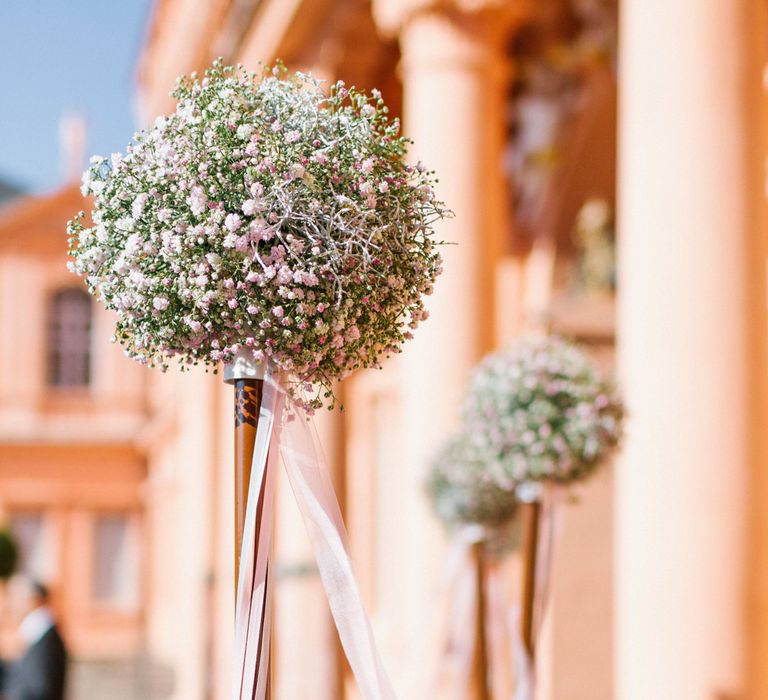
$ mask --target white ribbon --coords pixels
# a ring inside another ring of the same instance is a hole
[[[268,558],[271,544],[271,516],[274,505],[274,472],[280,453],[311,542],[322,581],[342,645],[364,700],[397,700],[381,661],[352,569],[343,520],[314,427],[302,409],[294,404],[286,411],[286,392],[268,373],[265,380],[248,498],[238,594],[236,647],[238,700],[264,700],[268,683],[270,610],[269,601],[270,590]]]
[[[271,381],[265,381],[253,455],[241,552],[236,607],[235,648],[235,699],[240,700],[264,700],[267,692],[270,653],[271,623],[271,594],[269,556],[271,548],[275,482],[274,468],[270,468],[275,456],[273,446],[279,442],[280,420],[283,410],[284,396]]]

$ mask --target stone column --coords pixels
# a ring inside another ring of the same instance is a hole
[[[750,0],[680,0],[672,4],[627,0],[622,4],[619,209],[619,365],[629,413],[628,439],[618,468],[616,497],[617,635],[616,696],[617,700],[743,698],[746,655],[745,586],[749,473],[756,467],[755,390],[764,371],[765,357],[758,352],[765,316],[764,284],[765,260],[753,202],[758,196],[750,179],[750,159],[761,157],[749,148],[750,101],[760,87],[749,83],[749,37],[746,15]]]
[[[399,359],[401,415],[398,440],[402,460],[391,467],[397,474],[400,509],[386,520],[389,536],[399,541],[398,561],[389,563],[409,579],[388,605],[398,616],[402,652],[424,635],[424,624],[429,618],[441,570],[444,538],[424,496],[423,484],[428,462],[436,447],[457,426],[460,400],[471,368],[493,346],[493,288],[499,243],[504,233],[503,188],[500,145],[504,127],[503,105],[506,68],[504,40],[518,11],[519,3],[469,2],[430,3],[417,0],[374,2],[376,18],[383,32],[400,36],[404,132],[415,141],[410,159],[421,160],[440,177],[436,194],[455,212],[455,218],[439,223],[436,236],[452,244],[443,248],[444,271],[427,306],[432,316],[419,328]]]

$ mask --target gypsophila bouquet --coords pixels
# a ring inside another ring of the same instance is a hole
[[[259,75],[216,62],[202,80],[181,77],[173,94],[179,103],[174,113],[136,135],[124,154],[93,158],[84,178],[83,192],[95,197],[91,226],[81,213],[68,227],[73,269],[85,277],[89,289],[117,314],[116,338],[133,358],[166,369],[174,358],[185,364],[228,362],[241,348],[251,348],[256,361],[270,361],[293,379],[293,391],[300,392],[311,383],[330,393],[330,383],[357,368],[378,366],[383,357],[397,351],[426,313],[423,302],[442,268],[431,225],[448,212],[433,194],[433,174],[405,162],[407,143],[376,90],[368,95],[337,82],[326,95],[319,82],[304,74],[289,74],[280,65]],[[304,403],[313,408],[323,403],[319,393]]]
[[[514,488],[506,488],[499,485],[487,468],[487,456],[465,435],[459,435],[450,439],[439,451],[433,461],[426,483],[426,490],[437,516],[449,526],[476,524],[489,528],[496,528],[510,520],[517,510],[517,501]]]
[[[575,346],[557,338],[526,338],[507,351],[489,355],[474,371],[464,406],[464,424],[477,449],[487,456],[489,468],[500,485],[505,487],[532,480],[549,480],[565,484],[580,479],[591,473],[611,449],[618,444],[622,433],[623,405],[615,389],[601,374],[593,362]]]

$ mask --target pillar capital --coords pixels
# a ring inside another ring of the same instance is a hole
[[[473,31],[485,33],[487,39],[504,38],[530,14],[531,0],[373,0],[373,10],[374,18],[381,32],[391,37],[400,35],[414,19],[424,15],[438,15]]]

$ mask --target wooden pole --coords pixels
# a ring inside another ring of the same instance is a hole
[[[234,419],[235,429],[235,463],[234,476],[235,484],[234,531],[235,563],[235,595],[237,596],[241,555],[253,456],[263,392],[263,379],[238,378],[234,380],[235,394]],[[261,526],[265,517],[272,517],[263,511],[263,490],[258,503],[255,538],[258,543]],[[266,700],[272,698],[271,665],[267,677]],[[264,643],[272,643],[269,638]]]
[[[480,541],[472,545],[473,558],[475,566],[477,595],[476,604],[475,652],[473,663],[473,671],[475,691],[475,699],[480,700],[492,700],[492,695],[489,676],[489,655],[486,626],[487,610],[485,564],[485,547],[484,542]]]
[[[521,638],[532,661],[535,651],[534,626],[535,590],[538,545],[540,536],[541,503],[537,500],[530,503],[521,504],[524,528],[523,561],[522,609],[521,620]]]
[[[239,579],[240,559],[245,521],[253,455],[263,390],[263,380],[255,379],[236,379],[235,384],[235,468],[234,472],[235,486],[234,529],[235,563],[235,586]]]

